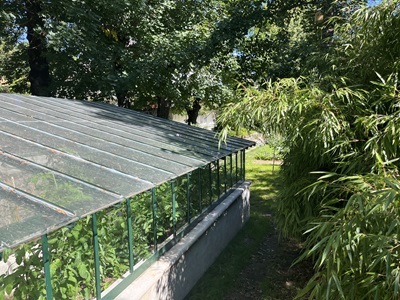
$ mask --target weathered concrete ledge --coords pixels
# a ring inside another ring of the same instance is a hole
[[[249,187],[252,182],[246,181],[234,191],[212,211],[191,231],[157,261],[152,265],[119,295],[115,300],[152,299],[172,299],[177,300],[182,299],[186,296],[231,240],[245,224],[250,215],[250,192]]]

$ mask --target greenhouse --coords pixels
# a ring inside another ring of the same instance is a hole
[[[245,180],[245,150],[255,144],[250,141],[232,137],[220,144],[214,132],[103,103],[19,95],[0,94],[0,186],[0,253],[4,262],[8,267],[0,276],[0,299],[114,299],[111,293],[104,294],[105,290],[123,276],[131,282],[189,232]]]

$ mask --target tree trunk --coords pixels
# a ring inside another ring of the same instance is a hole
[[[188,108],[186,109],[188,117],[187,122],[188,125],[195,124],[197,124],[197,119],[200,109],[201,109],[200,100],[199,98],[196,98],[193,103],[192,108]]]
[[[29,77],[31,94],[39,96],[50,96],[50,89],[49,91],[50,82],[49,65],[46,56],[47,49],[46,40],[46,33],[44,29],[44,21],[41,15],[42,9],[41,4],[41,0],[26,0],[25,5],[27,16],[27,38],[29,42],[28,55],[30,68]]]
[[[158,103],[157,110],[157,117],[160,117],[165,119],[169,119],[169,115],[171,106],[171,101],[165,97],[157,96],[157,105]]]
[[[116,96],[118,100],[118,105],[119,107],[130,108],[130,104],[131,104],[128,98],[127,97],[127,91],[125,90],[123,91],[116,91]]]

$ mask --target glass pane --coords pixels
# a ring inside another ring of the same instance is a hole
[[[2,150],[13,154],[19,157],[23,157],[32,162],[73,177],[85,182],[116,193],[128,197],[133,193],[143,191],[152,187],[152,185],[143,181],[139,181],[132,176],[107,168],[98,164],[92,163],[76,156],[67,154],[39,144],[16,138],[0,132],[0,137]]]
[[[95,277],[94,273],[95,269],[92,225],[91,220],[91,216],[88,216],[67,227],[60,229],[48,235],[48,239],[50,256],[51,278],[54,299],[61,299],[65,298],[70,299],[93,299],[95,291]]]
[[[177,230],[178,230],[187,223],[188,217],[188,207],[187,186],[188,180],[187,175],[182,175],[184,176],[181,176],[175,180],[176,192],[176,212],[177,226]]]
[[[199,215],[202,211],[203,205],[202,201],[203,193],[202,189],[203,187],[203,178],[201,177],[202,173],[202,169],[200,168],[193,172],[192,173],[190,183],[190,213],[191,219],[192,219]]]
[[[23,138],[33,142],[41,144],[51,148],[57,147],[57,149],[70,154],[78,156],[88,161],[131,175],[140,179],[148,181],[152,183],[159,183],[174,177],[174,174],[154,168],[150,168],[143,164],[132,161],[128,159],[124,158],[81,144],[61,138],[57,136],[36,131],[30,128],[24,127],[18,124],[14,124],[6,122],[0,122],[0,129],[8,133],[18,135]]]
[[[175,162],[143,152],[132,149],[115,143],[111,143],[99,138],[92,137],[86,134],[80,133],[76,131],[68,130],[60,126],[53,126],[44,122],[37,121],[29,123],[29,126],[12,123],[2,124],[2,129],[8,132],[27,139],[31,138],[34,142],[40,142],[43,138],[53,143],[45,145],[50,147],[57,148],[60,143],[77,145],[73,148],[85,149],[101,156],[105,154],[111,155],[116,159],[121,161],[125,160],[136,165],[136,169],[142,167],[152,168],[168,174],[163,176],[173,175],[175,173],[178,175],[183,172],[187,172],[191,166],[183,165],[179,162]],[[81,152],[74,151],[72,154]],[[72,147],[66,148],[71,149]]]
[[[101,278],[101,286],[103,291],[109,287],[113,282],[121,277],[129,268],[128,236],[126,202],[124,202],[101,211],[97,213],[99,245],[101,250],[100,252]]]
[[[23,245],[11,251],[8,251],[7,260],[5,262],[8,268],[4,274],[5,277],[0,278],[0,298],[9,300],[20,299],[45,299],[46,295],[43,262],[43,256],[41,240],[37,240]],[[6,285],[11,285],[13,289],[9,290],[8,288],[4,289],[4,283],[9,283]]]
[[[174,127],[181,124],[169,121],[168,127],[156,125],[160,122],[158,119],[152,120],[152,116],[131,112],[136,114],[133,118],[130,112],[123,118],[120,117],[124,110],[117,108],[118,112],[113,111],[114,107],[109,105],[101,108],[96,108],[94,103],[88,103],[84,111],[80,109],[74,110],[74,104],[81,102],[76,101],[69,102],[70,106],[63,108],[63,102],[48,104],[41,100],[30,99],[21,107],[11,104],[12,100],[7,103],[0,103],[0,107],[9,108],[13,108],[14,111],[2,111],[7,114],[7,119],[11,119],[14,121],[28,121],[34,126],[32,117],[52,123],[57,123],[63,126],[69,126],[69,123],[80,123],[83,121],[86,127],[108,130],[116,129],[127,133],[129,138],[138,137],[140,142],[156,141],[166,143],[163,147],[167,147],[174,146],[184,151],[191,156],[201,158],[203,157],[208,158],[219,155],[219,152],[225,153],[227,150],[217,149],[217,141],[213,133],[210,132],[207,139],[201,139],[201,134],[197,133],[195,137],[183,133],[191,127],[184,125],[185,127],[178,130]],[[24,114],[27,116],[28,120],[24,120]],[[13,101],[20,104],[18,99]],[[187,151],[188,148],[193,151]]]
[[[26,162],[22,160],[3,153],[0,163],[0,181],[12,187],[39,198],[75,213],[78,216],[82,216],[122,200],[120,196],[109,192],[67,176]]]
[[[163,243],[167,238],[173,235],[173,214],[172,197],[172,193],[171,184],[172,183],[168,182],[161,185],[156,188],[157,202],[157,241],[159,245]]]
[[[58,213],[54,210],[34,202],[14,192],[2,188],[0,191],[0,209],[1,213],[0,224],[0,252],[5,246],[10,248],[20,243],[25,242],[33,238],[41,235],[52,228],[56,228],[60,224],[65,224],[73,219],[65,214]]]
[[[153,224],[152,201],[152,196],[151,192],[146,192],[131,198],[132,216],[133,238],[134,256],[135,264],[139,263],[143,261],[149,257],[153,252],[155,248],[154,245],[154,229]]]

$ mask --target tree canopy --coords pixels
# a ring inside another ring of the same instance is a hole
[[[234,36],[227,36],[225,41],[216,39],[212,34],[219,30],[219,25],[229,18],[232,7],[237,3],[227,4],[222,1],[169,1],[165,0],[145,1],[130,0],[104,1],[75,1],[71,2],[32,0],[20,1],[2,0],[3,9],[1,16],[2,30],[0,36],[4,51],[4,67],[1,74],[14,92],[26,92],[27,86],[32,94],[105,101],[117,100],[119,106],[128,107],[132,104],[135,108],[144,109],[154,105],[158,105],[158,115],[167,118],[171,107],[183,111],[191,108],[196,99],[201,99],[202,104],[213,108],[225,101],[231,87],[230,68],[232,61],[232,47],[225,45],[226,40],[234,41]],[[7,67],[13,63],[21,66],[28,65],[27,74],[18,73]],[[22,80],[26,86],[12,84],[17,80]],[[243,25],[242,31],[247,32]]]

